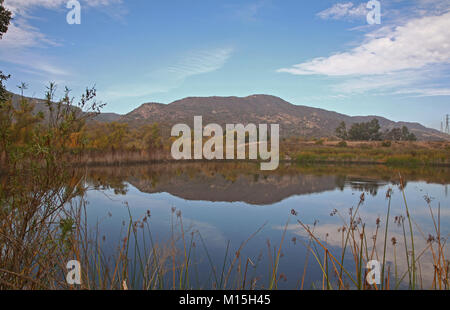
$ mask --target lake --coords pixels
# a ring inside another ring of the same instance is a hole
[[[323,288],[323,274],[317,260],[307,248],[310,238],[298,221],[308,225],[314,233],[336,256],[340,255],[342,246],[342,227],[349,218],[349,210],[355,211],[361,201],[357,219],[363,222],[369,245],[378,228],[377,251],[373,258],[380,260],[383,252],[379,242],[383,242],[388,202],[386,195],[388,189],[392,189],[388,240],[386,257],[393,278],[396,272],[401,276],[407,270],[405,250],[400,246],[404,239],[403,230],[396,217],[405,215],[405,205],[400,186],[400,174],[404,180],[404,191],[414,227],[415,244],[417,253],[428,246],[435,230],[427,199],[436,217],[439,211],[441,236],[446,238],[450,231],[450,202],[448,191],[450,180],[450,168],[393,168],[385,166],[336,166],[330,165],[316,166],[282,165],[274,172],[259,171],[259,164],[238,162],[232,163],[219,163],[207,162],[181,163],[85,168],[88,189],[86,193],[88,225],[91,233],[102,238],[101,246],[106,257],[112,256],[126,235],[131,213],[132,221],[139,221],[147,216],[153,242],[161,245],[169,243],[173,235],[180,235],[181,224],[185,232],[184,243],[179,238],[176,245],[182,253],[186,243],[189,248],[189,259],[194,262],[190,269],[189,286],[200,288],[222,287],[227,282],[226,288],[235,288],[240,279],[247,278],[246,288],[268,288],[273,274],[273,267],[278,258],[277,281],[276,286],[281,289],[294,289],[302,287],[306,289]],[[422,255],[417,270],[420,284],[426,289],[433,281],[432,253],[428,251]],[[144,235],[143,221],[134,225],[141,252],[150,250],[149,242]],[[236,257],[240,252],[229,277],[224,272]],[[345,260],[349,266],[355,265],[350,251]],[[132,264],[138,265],[135,252],[128,255]],[[172,276],[169,272],[166,279],[170,288]],[[392,238],[398,242],[393,246]],[[319,246],[317,253],[323,253]],[[404,287],[404,280],[398,287]],[[246,240],[245,246],[238,250]]]

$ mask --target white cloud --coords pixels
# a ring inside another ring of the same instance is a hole
[[[364,43],[347,52],[338,53],[329,57],[322,57],[287,68],[280,69],[279,72],[285,72],[298,75],[308,75],[315,74],[333,76],[384,74],[402,70],[419,69],[431,64],[450,63],[450,12],[439,16],[429,16],[409,21],[406,25],[383,29],[384,35],[380,36],[375,33],[370,33]]]
[[[450,0],[416,0],[411,3],[398,0],[407,6],[402,10],[390,10],[391,19],[383,26],[366,33],[362,42],[349,50],[339,52],[327,57],[319,57],[276,71],[298,75],[315,75],[328,77],[332,82],[331,88],[334,92],[347,95],[368,93],[408,95],[415,96],[449,96],[449,90],[447,86],[448,76],[443,75],[450,70]],[[335,18],[349,16],[349,11],[357,7],[347,4],[338,4],[331,8],[319,13],[324,18]]]
[[[345,3],[338,3],[327,9],[318,13],[317,16],[323,19],[336,19],[334,20],[343,19],[350,19],[359,18],[363,16],[366,16],[367,12],[366,3],[363,3],[359,5],[356,5],[351,2],[347,2]]]

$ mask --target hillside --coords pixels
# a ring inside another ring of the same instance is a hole
[[[282,137],[296,136],[313,137],[329,137],[334,136],[336,127],[344,120],[349,128],[353,123],[370,121],[374,118],[378,119],[383,131],[398,127],[406,126],[416,135],[419,140],[436,140],[449,139],[449,136],[433,129],[427,128],[418,123],[396,122],[377,116],[357,116],[353,117],[335,112],[304,106],[294,105],[277,97],[266,95],[253,95],[246,97],[191,97],[176,101],[167,105],[159,103],[146,103],[129,113],[121,117],[119,121],[134,124],[150,123],[157,122],[161,124],[166,135],[170,133],[171,126],[178,123],[183,123],[193,126],[193,118],[197,115],[203,116],[203,124],[217,123],[223,126],[228,123],[240,123],[244,124],[253,123],[257,124],[264,123],[279,123]]]
[[[29,100],[34,103],[35,107],[34,108],[34,113],[37,113],[42,112],[46,120],[49,116],[49,112],[47,107],[45,103],[45,100],[36,98],[24,97],[28,100]],[[102,122],[110,122],[117,121],[120,119],[121,115],[114,113],[101,113],[94,118],[95,121]],[[21,97],[20,95],[14,94],[11,93],[12,97],[12,101],[13,105],[17,106],[19,104]],[[81,112],[80,108],[74,107],[72,108],[78,110]]]

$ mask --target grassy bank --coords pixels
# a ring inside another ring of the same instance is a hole
[[[450,142],[444,142],[355,142],[343,142],[319,140],[315,141],[306,141],[295,139],[289,139],[280,143],[280,162],[295,162],[303,165],[318,164],[379,164],[397,167],[439,166],[446,167],[450,166]],[[103,165],[134,164],[156,162],[175,162],[170,153],[170,144],[166,144],[157,150],[119,149],[72,149],[70,153],[65,156],[65,161],[80,165]],[[246,162],[236,160],[228,162]]]
[[[320,162],[325,163],[361,163],[384,164],[394,166],[410,166],[429,165],[446,166],[450,165],[450,144],[446,142],[342,142],[317,140],[319,141],[309,142],[285,143],[281,148],[284,158],[290,160],[305,164],[316,163]]]

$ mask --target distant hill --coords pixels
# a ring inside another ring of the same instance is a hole
[[[232,124],[239,123],[245,124],[252,123],[258,124],[262,123],[275,124],[280,124],[280,134],[285,137],[293,136],[316,137],[331,137],[335,135],[335,129],[343,120],[349,128],[355,122],[366,122],[375,118],[379,120],[382,132],[397,127],[407,126],[420,140],[448,140],[449,136],[434,129],[427,128],[418,123],[395,122],[379,116],[357,116],[353,117],[335,112],[304,106],[294,105],[280,98],[267,95],[254,95],[246,97],[191,97],[176,101],[169,104],[153,103],[146,103],[129,113],[121,117],[119,121],[134,124],[138,124],[158,122],[162,125],[167,135],[174,124],[183,123],[193,126],[193,118],[197,115],[203,116],[203,124],[216,123],[222,126],[228,123]]]
[[[35,104],[34,112],[37,113],[41,112],[43,113],[45,118],[47,119],[49,115],[49,112],[44,100],[43,99],[24,97],[29,100]],[[120,119],[121,115],[113,113],[101,113],[94,118],[95,121],[102,122],[110,122],[117,121]],[[11,93],[13,105],[17,106],[21,100],[21,96],[16,94]],[[72,108],[77,110],[81,111],[78,107],[74,107]]]
[[[173,125],[181,123],[193,126],[194,116],[202,116],[204,125],[211,123],[216,123],[220,125],[241,123],[245,125],[249,123],[258,124],[262,123],[271,124],[280,124],[280,133],[282,137],[297,136],[316,138],[334,136],[336,127],[343,121],[350,127],[353,123],[370,121],[375,118],[379,120],[382,132],[397,127],[407,126],[411,132],[415,134],[419,140],[449,140],[450,136],[433,129],[428,128],[418,123],[402,122],[395,122],[379,116],[350,116],[322,109],[292,104],[278,97],[267,95],[252,95],[247,97],[190,97],[167,104],[157,103],[146,103],[125,115],[113,113],[102,113],[93,120],[100,122],[111,122],[115,121],[128,123],[133,126],[157,122],[161,125],[164,135],[168,136]],[[41,111],[49,115],[43,99],[27,98],[36,103],[35,112]],[[20,95],[13,94],[13,101],[16,105],[20,99]]]

